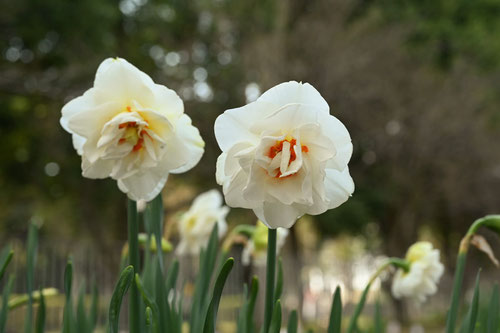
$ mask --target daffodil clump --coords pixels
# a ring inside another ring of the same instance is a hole
[[[186,211],[180,214],[176,224],[179,238],[174,257],[167,267],[164,255],[175,248],[164,228],[162,191],[170,173],[185,173],[199,163],[204,151],[204,141],[184,110],[183,102],[176,92],[155,82],[145,73],[120,57],[103,61],[97,70],[93,86],[80,96],[70,101],[63,107],[60,122],[63,128],[71,134],[75,150],[81,157],[82,176],[89,178],[112,178],[128,199],[128,241],[122,251],[122,269],[109,304],[106,332],[118,333],[123,299],[128,298],[128,333],[215,333],[223,290],[235,261],[227,255],[242,245],[241,256],[243,264],[266,268],[262,321],[257,319],[256,305],[259,291],[259,280],[255,276],[250,285],[245,285],[236,328],[237,333],[280,333],[286,325],[288,333],[299,332],[299,312],[291,311],[287,325],[282,324],[283,270],[277,257],[297,219],[305,214],[316,215],[337,207],[347,201],[355,190],[348,166],[353,150],[350,134],[341,121],[331,114],[329,104],[312,85],[293,81],[282,83],[268,90],[254,102],[241,107],[227,110],[217,117],[214,125],[215,137],[222,152],[217,161],[215,177],[224,195],[215,189],[199,194]],[[373,273],[346,324],[342,315],[343,307],[340,286],[334,292],[328,324],[328,333],[364,332],[357,324],[371,286],[381,273],[392,268],[392,293],[395,298],[405,298],[422,302],[437,292],[444,269],[438,249],[426,241],[413,244],[403,258],[390,258]],[[38,227],[32,224],[28,233],[26,294],[9,300],[15,278],[11,275],[4,285],[0,315],[0,333],[5,333],[8,311],[25,306],[24,332],[45,332],[46,299],[57,294],[55,289],[34,289]],[[446,323],[446,333],[454,333],[459,314],[460,297],[466,258],[470,245],[475,245],[497,263],[490,245],[476,231],[484,226],[500,234],[500,215],[490,215],[476,221],[461,242],[454,280],[452,297]],[[73,266],[69,259],[64,276],[65,304],[63,318],[63,332],[97,333],[98,303],[97,283],[93,288],[90,306],[86,306],[85,290],[79,293],[76,312],[72,292]],[[478,317],[479,275],[471,305],[461,324],[461,332],[497,332],[500,320],[498,287],[493,291],[488,314]],[[179,289],[177,281],[180,265],[185,264],[185,254],[200,260],[193,287]],[[229,206],[250,209],[259,220],[256,225],[239,224],[228,229]],[[15,253],[8,246],[0,254],[0,281]],[[377,307],[374,332],[382,332],[382,313]],[[36,321],[33,320],[35,302],[38,306]],[[140,222],[146,232],[139,232]]]

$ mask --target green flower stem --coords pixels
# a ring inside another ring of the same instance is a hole
[[[460,294],[462,286],[467,255],[471,240],[480,227],[485,226],[495,231],[500,233],[500,215],[489,215],[477,220],[472,224],[464,237],[461,241],[457,258],[453,284],[451,304],[448,314],[446,325],[446,333],[453,333],[455,330],[457,316],[460,303]]]
[[[139,273],[139,261],[138,238],[138,222],[137,205],[135,201],[128,199],[128,233],[129,255],[129,259],[130,265],[134,267],[134,272]],[[140,333],[139,319],[140,311],[138,291],[136,284],[132,283],[130,288],[129,305],[129,329],[130,333]]]
[[[357,321],[364,307],[368,293],[373,283],[383,271],[384,271],[391,265],[402,269],[406,272],[408,272],[410,268],[410,263],[406,260],[398,258],[389,258],[386,262],[379,267],[372,275],[368,283],[363,292],[359,302],[356,307],[350,321],[347,333],[352,333],[356,331]]]
[[[277,229],[268,229],[268,239],[267,256],[266,279],[265,306],[263,333],[267,333],[268,332],[272,317],[273,307],[275,281],[276,265],[276,247]]]

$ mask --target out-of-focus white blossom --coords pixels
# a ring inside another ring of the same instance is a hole
[[[437,292],[437,284],[444,271],[444,267],[440,260],[440,253],[438,249],[434,249],[431,243],[427,242],[417,242],[409,248],[405,259],[411,264],[407,273],[402,269],[398,269],[393,279],[392,290],[393,295],[397,298],[405,297],[414,298],[423,303],[428,296]]]
[[[211,190],[197,196],[193,202],[189,210],[183,214],[178,222],[178,228],[181,240],[176,250],[177,254],[190,254],[195,255],[199,253],[202,248],[207,246],[210,235],[215,225],[217,223],[219,238],[223,237],[227,231],[227,224],[225,219],[229,211],[228,207],[223,205],[223,198],[219,191],[215,190]]]

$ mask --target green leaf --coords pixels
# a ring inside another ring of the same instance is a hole
[[[250,295],[248,301],[248,305],[246,311],[247,311],[246,315],[247,333],[251,333],[255,331],[254,327],[253,316],[257,297],[259,288],[259,281],[257,277],[258,276],[253,276],[250,291]]]
[[[150,226],[154,235],[156,244],[162,244],[162,240],[163,216],[163,205],[162,196],[160,192],[151,202],[148,203],[145,212],[145,219],[147,219]],[[164,272],[164,267],[162,251],[157,251],[158,259],[159,257],[160,263],[161,271]]]
[[[157,323],[159,328],[160,332],[166,332],[169,325],[170,313],[170,309],[167,302],[167,292],[165,289],[165,282],[163,278],[162,270],[161,268],[160,257],[157,257],[157,262],[155,284],[155,288],[154,295],[156,303],[158,307],[159,314]]]
[[[366,298],[371,286],[371,283],[368,283],[362,294],[361,298],[354,311],[352,318],[351,318],[347,332],[350,333],[354,333],[357,328],[357,322],[358,318],[362,311],[366,301]]]
[[[248,304],[248,287],[246,283],[244,285],[243,295],[243,299],[244,301],[242,306],[239,311],[237,325],[237,333],[247,333],[247,318],[246,316]]]
[[[280,256],[278,259],[278,267],[277,278],[276,283],[274,300],[275,302],[279,299],[280,299],[282,294],[283,288],[283,273],[282,260]]]
[[[79,333],[87,333],[88,331],[88,322],[86,313],[85,308],[85,284],[83,283],[80,288],[78,298],[77,304],[76,319],[76,332]]]
[[[214,269],[217,258],[218,234],[218,227],[216,223],[213,229],[206,249],[201,249],[199,263],[200,271],[196,279],[195,286],[190,315],[191,315],[190,322],[190,326],[191,332],[201,332],[204,326],[205,318],[203,317],[206,312],[209,305],[208,292]]]
[[[255,332],[253,320],[253,314],[259,286],[257,276],[253,276],[250,289],[250,293],[248,292],[248,288],[246,284],[244,286],[244,301],[243,305],[240,309],[237,328],[238,333],[251,333]]]
[[[333,298],[330,316],[328,329],[327,333],[340,333],[341,331],[342,306],[341,297],[341,293],[340,288],[341,287],[337,286]]]
[[[26,315],[25,316],[25,324],[24,329],[25,333],[31,333],[33,326],[32,322],[33,318],[33,302],[32,295],[34,287],[34,271],[36,263],[36,258],[38,243],[38,228],[35,224],[31,223],[29,229],[28,233],[27,250],[27,274],[26,285],[27,293],[29,296]]]
[[[122,301],[125,294],[129,288],[131,284],[134,277],[134,270],[133,266],[127,266],[122,272],[116,285],[110,302],[109,313],[109,325],[110,333],[118,333],[119,318]]]
[[[474,333],[476,325],[478,311],[479,299],[479,289],[480,271],[479,271],[476,277],[476,279],[473,297],[468,317],[469,319],[467,332],[470,333]]]
[[[219,273],[217,278],[215,284],[211,301],[205,316],[204,326],[203,333],[214,333],[215,331],[216,322],[218,310],[219,305],[223,289],[228,276],[231,271],[234,264],[234,259],[232,258],[227,259]]]
[[[138,290],[142,297],[144,302],[148,308],[149,307],[152,311],[152,321],[153,331],[156,332],[160,332],[159,327],[159,317],[160,315],[158,306],[154,299],[149,295],[142,284],[140,277],[137,273],[135,276],[135,283],[137,286]]]
[[[487,333],[496,333],[498,332],[499,320],[499,287],[497,283],[495,283],[490,301],[488,310]]]
[[[40,298],[37,316],[36,323],[36,333],[44,333],[45,329],[46,308],[45,301],[45,297],[44,297],[42,289],[40,288],[39,292],[40,296]]]
[[[88,319],[89,327],[89,333],[95,332],[94,331],[97,325],[98,308],[99,302],[98,290],[97,285],[94,280],[92,291],[92,296],[90,309],[89,314],[89,321]]]
[[[463,280],[467,253],[466,251],[460,251],[458,255],[457,260],[455,271],[454,278],[451,303],[447,318],[446,327],[446,333],[454,333],[457,317],[458,310],[460,303],[460,297]]]
[[[62,333],[72,333],[74,328],[73,317],[73,310],[71,290],[72,290],[72,284],[73,270],[72,261],[73,260],[69,259],[66,266],[64,276],[64,286],[66,299],[65,302],[63,317],[63,328]]]
[[[5,329],[7,321],[7,315],[9,310],[8,301],[12,288],[13,284],[15,280],[15,275],[11,274],[13,275],[10,275],[7,283],[4,287],[2,295],[2,308],[0,314],[0,333],[5,333]]]
[[[148,305],[146,308],[146,328],[148,333],[152,332],[153,324],[153,315],[152,310]]]
[[[12,259],[14,253],[12,249],[10,249],[10,246],[5,246],[0,255],[0,281],[2,279],[7,267]]]
[[[269,328],[269,333],[279,333],[281,329],[281,315],[282,317],[281,310],[281,304],[280,300],[277,300],[274,308],[271,322]]]
[[[175,289],[176,284],[179,270],[179,263],[177,259],[175,259],[171,264],[168,269],[168,271],[165,286],[166,284],[166,291],[168,292],[173,289]]]
[[[129,263],[134,269],[134,274],[140,270],[140,259],[138,245],[138,223],[137,204],[134,200],[128,199],[127,212],[128,233],[129,255]],[[142,314],[141,309],[141,305],[136,285],[131,283],[131,288],[129,294],[129,327],[130,333],[140,333],[140,325]]]
[[[287,328],[287,333],[297,333],[298,327],[298,315],[296,310],[293,310],[290,315]]]

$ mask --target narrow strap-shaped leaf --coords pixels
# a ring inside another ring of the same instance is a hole
[[[281,309],[281,303],[279,299],[278,299],[275,304],[273,311],[272,319],[269,328],[269,333],[279,333],[281,329],[281,316],[282,318]]]
[[[470,312],[467,332],[470,333],[474,333],[477,319],[479,302],[479,290],[480,270],[477,274],[476,279],[473,297],[469,313]]]
[[[98,308],[99,304],[99,300],[97,284],[94,281],[92,289],[92,296],[90,309],[89,314],[89,321],[88,319],[89,326],[88,328],[90,333],[94,332],[95,329],[97,325]]]
[[[353,315],[350,321],[347,333],[351,333],[355,332],[357,326],[357,322],[358,318],[362,311],[366,301],[367,295],[370,289],[372,283],[368,283],[364,291],[363,292],[359,302],[356,307],[354,311]]]
[[[327,333],[340,333],[341,331],[341,322],[342,310],[341,293],[340,288],[341,287],[337,286],[333,298],[330,316],[328,329]]]
[[[283,288],[283,273],[282,260],[280,256],[278,259],[278,269],[276,283],[274,300],[275,302],[279,299],[280,299],[282,294]]]
[[[288,319],[287,333],[297,333],[298,327],[298,315],[296,310],[293,310],[290,314],[289,321]]]
[[[162,196],[160,192],[147,206],[145,213],[145,217],[149,222],[149,226],[151,227],[157,246],[157,255],[160,261],[160,266],[162,273],[164,271],[163,254],[161,250],[162,239],[163,219],[163,205]]]
[[[203,333],[214,333],[215,331],[216,320],[220,301],[223,289],[228,276],[231,271],[234,264],[234,259],[232,258],[227,259],[219,273],[215,283],[212,298],[205,317]]]
[[[24,333],[31,333],[33,328],[32,319],[33,321],[33,302],[32,295],[34,287],[34,271],[36,263],[36,256],[38,244],[38,228],[35,224],[31,223],[29,229],[28,233],[27,254],[27,276],[26,283],[27,293],[29,298],[25,318]]]
[[[140,260],[138,244],[138,223],[137,204],[134,200],[128,199],[127,212],[129,254],[129,264],[134,267],[134,274],[140,271]],[[129,294],[129,329],[130,333],[140,333],[140,325],[142,314],[141,309],[141,305],[136,285],[132,282]]]
[[[454,333],[457,317],[458,310],[460,303],[460,297],[464,274],[467,252],[465,251],[460,251],[458,255],[456,265],[452,293],[452,297],[449,311],[448,312],[446,326],[446,333]]]
[[[218,226],[215,224],[211,233],[207,247],[201,250],[199,263],[200,271],[196,279],[192,305],[191,308],[190,328],[192,332],[199,332],[203,331],[205,316],[209,302],[207,290],[208,290],[212,278],[214,267],[217,257],[218,233]]]
[[[11,275],[10,275],[7,283],[4,287],[2,295],[2,306],[0,314],[0,333],[4,333],[5,331],[6,324],[7,320],[7,316],[9,309],[8,305],[8,301],[12,288],[13,284],[15,280],[15,275],[13,274]]]
[[[72,261],[73,260],[69,259],[66,265],[64,276],[65,302],[63,318],[63,326],[62,333],[72,333],[74,328],[73,319],[73,310],[71,290],[72,290],[72,284],[73,270]]]
[[[240,309],[238,316],[237,327],[237,333],[247,333],[247,316],[246,316],[248,305],[248,288],[247,284],[244,284],[243,297],[244,302]]]
[[[383,321],[382,319],[380,302],[378,299],[375,304],[374,319],[374,333],[382,333],[384,332],[383,327]]]
[[[246,317],[247,317],[246,323],[247,325],[247,333],[252,333],[255,331],[254,327],[253,316],[257,297],[259,288],[259,281],[257,276],[252,277],[252,282],[251,284],[249,297]]]
[[[146,318],[146,333],[152,333],[153,331],[153,316],[152,309],[148,306],[146,306],[146,312],[145,310],[146,315],[145,320]]]
[[[171,290],[171,289],[175,289],[176,284],[179,270],[179,262],[176,258],[171,264],[168,269],[167,277],[166,280],[166,284],[165,282],[167,292]]]
[[[44,333],[45,329],[46,310],[45,299],[42,289],[40,288],[39,292],[40,296],[39,305],[37,314],[36,325],[36,333]]]
[[[495,283],[490,301],[488,310],[487,333],[497,333],[498,331],[499,319],[500,314],[499,313],[499,289],[498,284]]]
[[[2,251],[0,255],[0,282],[2,278],[6,270],[6,269],[10,262],[13,256],[14,252],[9,246],[6,246]]]
[[[147,292],[142,284],[140,277],[137,273],[135,276],[135,282],[137,286],[138,290],[141,295],[146,306],[150,308],[152,311],[152,322],[153,332],[160,332],[159,327],[159,320],[160,322],[159,316],[160,316],[158,304],[155,301]]]
[[[76,332],[79,333],[87,333],[88,329],[88,324],[87,315],[85,309],[85,283],[83,283],[80,288],[78,296],[76,314]]]
[[[168,305],[167,296],[167,292],[165,289],[165,283],[161,267],[160,258],[161,257],[157,257],[158,260],[156,261],[157,267],[156,266],[155,288],[155,293],[154,295],[155,301],[158,307],[158,314],[159,314],[157,323],[159,327],[160,332],[166,332],[169,325],[169,320],[171,316],[170,312],[170,308]]]
[[[110,333],[118,333],[119,318],[122,301],[125,294],[129,288],[134,278],[134,266],[127,266],[122,272],[116,285],[110,302],[109,313],[109,329]]]

